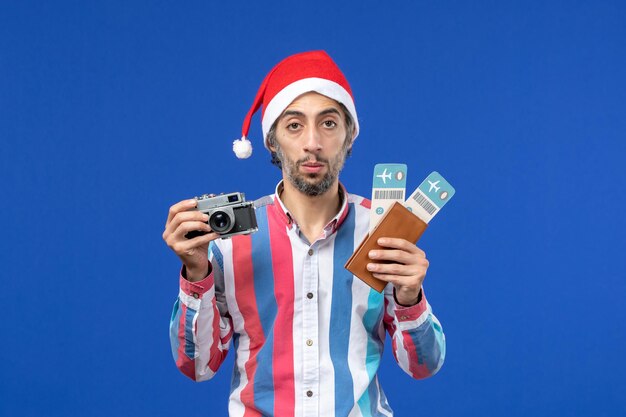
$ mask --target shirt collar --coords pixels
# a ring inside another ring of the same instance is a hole
[[[343,184],[339,183],[339,191],[341,202],[341,207],[336,216],[331,219],[324,229],[324,238],[335,232],[343,222],[349,213],[348,194]],[[288,210],[280,198],[280,195],[284,188],[283,179],[277,185],[275,190],[274,201],[278,202],[276,206],[278,210],[277,211],[281,219],[291,228],[294,226],[300,229],[295,219]]]

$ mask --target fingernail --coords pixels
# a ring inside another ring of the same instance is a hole
[[[375,250],[371,250],[369,253],[369,257],[372,258],[378,257],[377,256],[377,252]]]
[[[369,271],[373,271],[375,269],[375,265],[371,263],[369,263],[368,265],[367,263],[367,268]]]

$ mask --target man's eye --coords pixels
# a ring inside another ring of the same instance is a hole
[[[295,122],[291,123],[286,127],[290,130],[297,130],[300,126],[300,124]]]
[[[330,128],[335,127],[337,125],[335,121],[329,120],[323,122],[324,126]]]

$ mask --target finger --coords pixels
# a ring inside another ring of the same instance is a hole
[[[415,255],[407,252],[403,250],[371,250],[368,255],[370,259],[378,261],[390,261],[398,263],[407,264],[415,263]]]
[[[375,273],[395,275],[402,276],[407,276],[418,275],[420,272],[420,268],[414,265],[405,265],[397,263],[368,263],[367,266],[368,271]]]
[[[389,274],[373,273],[372,275],[376,278],[380,280],[394,284],[394,286],[399,286],[403,284],[404,280],[406,280],[406,276],[402,276]]]
[[[179,226],[173,234],[176,240],[182,239],[187,233],[195,231],[199,231],[208,233],[213,232],[211,228],[207,223],[199,221],[186,221]]]
[[[369,258],[375,261],[385,263],[389,262],[398,263],[405,265],[412,265],[423,268],[428,268],[429,262],[425,257],[425,256],[419,253],[410,253],[403,250],[388,250],[373,250],[368,253]]]
[[[168,217],[165,225],[169,224],[176,215],[177,214],[183,211],[187,211],[196,207],[197,205],[197,200],[193,199],[187,199],[189,200],[184,200],[177,203],[171,206],[168,213]]]
[[[398,277],[394,275],[377,273],[372,273],[372,276],[383,281],[388,282],[394,283],[394,284],[398,282]]]
[[[204,235],[198,236],[191,239],[177,240],[172,246],[172,248],[176,254],[180,256],[190,254],[188,253],[200,247],[205,246],[210,242],[218,238],[219,234],[212,232]]]
[[[195,247],[205,245],[210,242],[220,237],[220,235],[216,232],[211,231],[203,235],[198,236],[191,239],[186,239],[186,243],[187,242],[193,247]]]
[[[382,237],[377,240],[377,242],[380,246],[388,248],[405,250],[412,253],[417,253],[419,248],[417,248],[415,244],[410,242],[405,239],[400,238]]]
[[[169,235],[174,233],[179,228],[182,223],[193,221],[208,222],[209,216],[201,212],[197,211],[186,211],[177,213],[171,221],[166,225],[166,229],[163,235]]]
[[[383,281],[392,283],[396,286],[413,286],[418,287],[422,285],[418,281],[419,277],[408,277],[403,275],[399,275],[378,273],[372,273],[372,276]]]

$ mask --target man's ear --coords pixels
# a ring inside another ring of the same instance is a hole
[[[355,139],[356,135],[357,132],[356,127],[354,127],[351,135],[350,144],[350,148],[352,148],[352,145]]]

